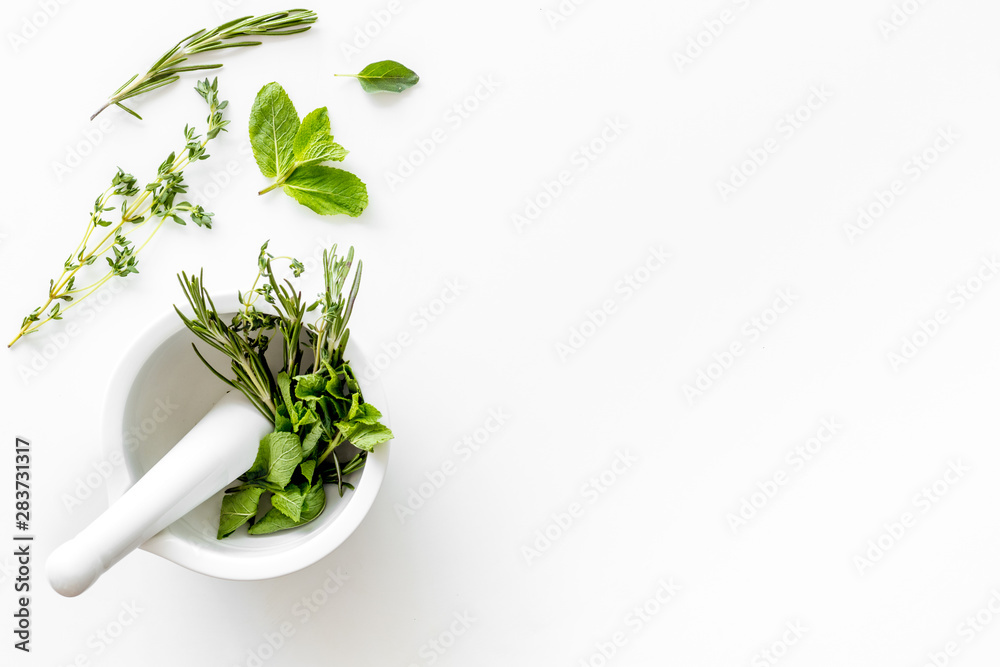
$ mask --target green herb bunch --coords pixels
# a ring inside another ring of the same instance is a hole
[[[138,273],[137,257],[167,220],[186,225],[185,217],[198,226],[211,228],[213,214],[189,202],[176,199],[187,191],[183,171],[190,163],[209,158],[205,146],[229,125],[222,113],[229,103],[218,99],[217,79],[211,82],[206,79],[197,84],[196,90],[209,106],[208,129],[203,139],[192,127],[186,126],[184,132],[185,144],[181,150],[170,153],[158,167],[156,178],[142,187],[136,177],[119,169],[111,180],[111,184],[95,201],[83,238],[64,263],[62,273],[50,282],[46,301],[26,316],[18,333],[8,345],[9,348],[22,337],[36,331],[49,321],[62,319],[62,315],[113,278]],[[103,274],[95,269],[83,271],[103,257],[108,265]]]
[[[176,82],[182,72],[220,68],[223,64],[182,65],[190,56],[210,51],[261,45],[261,41],[231,41],[243,37],[291,35],[309,30],[318,17],[311,10],[295,9],[255,17],[251,16],[235,19],[209,30],[201,29],[183,39],[165,53],[143,74],[136,74],[112,94],[104,105],[91,116],[91,120],[111,105],[115,105],[140,119],[139,114],[121,103],[126,100]]]
[[[343,353],[349,337],[348,323],[360,284],[362,265],[358,263],[346,297],[344,293],[353,263],[353,247],[344,258],[336,256],[337,245],[323,253],[324,287],[317,300],[307,304],[289,280],[277,280],[271,266],[276,259],[288,259],[295,277],[304,272],[302,263],[290,258],[274,258],[263,244],[258,261],[258,275],[249,292],[240,294],[241,309],[229,322],[218,312],[200,276],[179,275],[179,280],[194,314],[191,318],[176,310],[185,324],[199,339],[230,359],[231,378],[214,368],[194,345],[195,352],[216,377],[243,394],[274,424],[274,431],[261,440],[256,461],[223,498],[218,539],[226,538],[246,522],[252,535],[264,534],[305,524],[319,516],[326,504],[325,484],[335,484],[340,495],[351,486],[344,478],[363,467],[368,453],[394,436],[380,421],[382,414],[364,399],[356,377]],[[265,356],[271,342],[282,346],[282,368],[274,376]],[[258,521],[262,500],[270,499],[271,506]],[[262,299],[270,308],[262,311],[255,305]],[[307,313],[318,313],[313,322],[305,322]]]

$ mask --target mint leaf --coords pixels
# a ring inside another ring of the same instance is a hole
[[[276,492],[272,495],[271,500],[272,506],[297,523],[300,518],[303,505],[308,488],[308,485],[292,485],[280,491]]]
[[[249,131],[252,150],[256,161],[263,175],[270,178],[276,178],[285,174],[294,164],[294,139],[300,125],[298,115],[288,95],[279,84],[273,82],[266,85],[258,92],[251,110],[249,122]]]
[[[299,437],[292,433],[276,432],[267,435],[261,440],[256,460],[246,475],[250,480],[263,479],[280,487],[287,486],[296,468],[302,460],[302,449]]]
[[[258,522],[248,530],[251,535],[267,534],[305,524],[315,519],[325,509],[326,499],[322,481],[311,486],[308,493],[304,499],[299,520],[294,521],[274,507]]]
[[[284,529],[295,527],[299,523],[288,517],[276,508],[271,508],[262,519],[249,528],[249,534],[254,535],[259,535],[272,533]]]
[[[312,373],[314,374],[302,375],[295,377],[296,383],[295,394],[296,398],[307,400],[317,400],[323,396],[325,388],[326,382],[325,378],[319,373]]]
[[[326,497],[322,479],[311,486],[305,498],[300,519],[300,525],[313,520],[322,512],[326,504]]]
[[[349,152],[333,141],[327,107],[323,107],[314,110],[305,117],[294,138],[294,155],[297,167],[329,161],[342,161]]]
[[[318,421],[312,425],[311,429],[302,440],[303,457],[305,458],[311,455],[323,434],[323,424]],[[306,465],[303,462],[303,467]]]
[[[375,446],[392,439],[393,435],[390,429],[378,423],[368,424],[354,421],[346,422],[342,421],[335,424],[343,436],[354,446],[365,451],[372,452]]]
[[[256,515],[259,501],[264,489],[259,487],[249,487],[235,493],[226,494],[223,499],[217,539],[222,539],[230,535],[238,528]]]
[[[309,460],[303,462],[300,467],[300,470],[302,474],[309,482],[311,485],[317,462],[314,460]]]
[[[325,161],[343,161],[349,152],[340,145],[333,141],[332,137],[328,137],[317,139],[308,145],[302,155],[299,165],[304,166],[314,164],[318,164]]]
[[[314,211],[323,215],[346,214],[352,217],[357,217],[363,212],[368,203],[367,187],[357,176],[346,171],[319,165],[308,165],[295,170],[285,182],[284,191],[299,202]]]
[[[353,76],[358,79],[364,91],[369,93],[384,92],[399,93],[419,83],[419,76],[413,71],[401,64],[390,59],[369,64],[358,74]]]
[[[377,424],[382,415],[380,411],[370,404],[364,403],[359,406],[349,418],[353,421],[368,425],[373,425]]]
[[[275,412],[275,431],[288,432],[292,432],[294,427],[283,404],[279,404]]]
[[[322,166],[322,162],[343,160],[348,152],[333,140],[328,110],[324,107],[313,110],[300,122],[294,107],[284,90],[275,82],[263,87],[255,99],[250,119],[250,133],[253,152],[262,173],[276,180],[257,194],[262,195],[281,186],[287,194],[312,210],[323,215],[344,214],[354,217],[360,216],[368,204],[367,188],[362,181],[349,172]],[[294,409],[289,404],[289,416],[294,424],[297,420]]]
[[[276,382],[290,420],[292,421],[293,425],[298,423],[298,415],[291,397],[290,384],[291,380],[287,372],[283,371],[276,377]]]

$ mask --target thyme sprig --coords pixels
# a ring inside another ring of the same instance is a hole
[[[203,138],[196,134],[194,128],[186,126],[184,132],[185,144],[181,150],[170,153],[158,167],[156,178],[141,188],[137,178],[119,168],[112,178],[110,186],[96,199],[83,238],[64,262],[62,273],[50,281],[46,301],[23,318],[21,328],[8,347],[25,335],[36,332],[49,321],[62,319],[64,313],[77,305],[113,278],[138,273],[137,262],[138,255],[168,219],[185,226],[185,217],[198,226],[211,228],[213,214],[187,201],[177,201],[177,196],[187,192],[183,171],[190,163],[209,158],[205,146],[229,125],[222,113],[229,103],[218,99],[217,79],[211,83],[206,79],[197,84],[196,90],[209,106],[208,129]],[[104,257],[109,268],[103,273],[82,270]],[[120,211],[114,215],[106,216],[111,211]],[[86,279],[92,281],[78,286]]]
[[[111,95],[105,104],[91,116],[91,120],[111,105],[116,105],[141,120],[140,114],[121,103],[126,100],[176,82],[183,72],[220,68],[223,64],[183,65],[191,56],[201,53],[223,49],[256,46],[263,42],[257,41],[229,41],[244,37],[291,35],[309,30],[318,17],[312,10],[294,9],[255,17],[251,16],[235,19],[209,30],[201,29],[183,39],[165,53],[142,75],[137,73]]]

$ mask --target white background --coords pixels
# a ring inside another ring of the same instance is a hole
[[[26,435],[34,446],[34,653],[16,653],[2,623],[4,665],[253,665],[262,651],[268,665],[765,665],[764,649],[782,654],[781,665],[923,665],[954,641],[948,664],[988,665],[1000,650],[1000,622],[986,606],[1000,588],[996,427],[1000,286],[987,263],[1000,249],[995,213],[1000,106],[996,3],[906,3],[913,14],[886,36],[892,2],[585,2],[559,22],[557,3],[408,2],[354,55],[343,51],[388,2],[314,3],[321,20],[304,35],[224,54],[219,84],[233,124],[187,179],[216,214],[214,230],[167,226],[141,257],[140,273],[73,337],[62,335],[72,316],[2,354],[2,442]],[[404,333],[412,338],[383,372],[396,435],[387,481],[368,518],[347,543],[315,566],[278,580],[246,583],[211,580],[141,551],[130,556],[80,598],[61,599],[43,583],[41,559],[105,508],[104,488],[69,509],[67,501],[101,458],[98,428],[109,374],[142,326],[181,298],[174,275],[202,267],[218,292],[247,286],[264,239],[277,253],[309,257],[330,241],[355,246],[366,267],[352,331],[372,355]],[[2,9],[4,215],[0,216],[1,329],[11,336],[82,233],[89,208],[118,164],[145,180],[179,140],[184,123],[204,123],[194,77],[134,102],[143,123],[115,109],[87,121],[106,95],[186,33],[238,16],[285,8],[273,3],[66,1],[46,19],[40,2],[13,0]],[[283,83],[301,114],[327,104],[337,139],[352,151],[344,165],[367,181],[372,203],[360,219],[320,218],[279,192],[257,198],[265,182],[246,152],[247,115],[256,90],[273,79]],[[421,84],[399,97],[368,97],[354,81],[332,77],[386,57],[402,61],[421,74]],[[510,417],[469,461],[453,449],[497,408]],[[385,178],[440,126],[446,139],[395,189]],[[404,523],[397,510],[448,460],[457,471]],[[845,231],[896,179],[902,192],[860,235]],[[296,612],[338,568],[350,578],[306,620]],[[417,328],[421,313],[456,279],[464,290],[429,326]],[[625,452],[636,460],[597,499],[588,485]],[[816,434],[824,418],[843,426],[802,465],[794,452]],[[3,517],[12,518],[13,452],[1,456]],[[680,590],[639,622],[633,610],[655,596],[663,579]],[[142,610],[109,646],[96,637],[114,626],[125,604]],[[9,623],[15,601],[5,556],[0,614]],[[718,190],[735,169],[755,172],[727,199]],[[547,206],[520,230],[512,218],[530,199]],[[563,169],[573,180],[554,200],[539,195]],[[938,485],[934,503],[918,497],[954,465],[966,471]],[[610,298],[616,308],[599,329],[584,324]],[[672,255],[664,267],[645,273],[650,247]],[[583,513],[565,530],[551,524],[575,502]],[[266,642],[287,621],[295,631],[276,652]],[[890,360],[914,335],[921,348],[901,365]],[[475,619],[461,637],[448,636],[455,613]],[[775,319],[768,310],[783,290],[793,305]],[[609,144],[597,140],[609,120],[625,127]],[[205,190],[230,164],[237,172],[226,187]],[[946,318],[931,337],[917,333],[939,310]],[[743,163],[766,145],[775,150],[761,167]],[[646,279],[638,291],[615,289],[627,274]],[[580,147],[594,142],[601,155],[580,162]],[[456,104],[475,108],[458,124],[449,113]],[[688,400],[701,371],[716,378]],[[566,355],[574,329],[592,334]],[[888,532],[907,512],[913,517],[900,536]],[[483,77],[500,85],[473,99]],[[979,632],[964,623],[983,609]],[[624,645],[604,659],[616,632]],[[751,336],[755,316],[771,323]],[[556,537],[546,549],[536,530]]]

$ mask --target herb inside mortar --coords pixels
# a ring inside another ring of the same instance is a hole
[[[360,285],[362,265],[359,261],[346,298],[343,293],[353,263],[353,247],[345,257],[337,257],[335,245],[323,255],[324,287],[317,300],[307,305],[289,280],[279,281],[271,269],[275,259],[263,244],[258,261],[258,276],[249,292],[240,296],[241,309],[228,324],[213,303],[200,276],[179,275],[181,285],[194,314],[192,319],[177,311],[184,323],[200,340],[229,357],[232,376],[228,378],[208,363],[195,346],[195,353],[220,380],[244,394],[274,425],[274,431],[261,440],[255,464],[239,478],[239,484],[227,490],[222,503],[218,540],[227,537],[247,522],[252,536],[303,525],[319,516],[326,504],[325,484],[336,485],[339,494],[352,487],[344,478],[363,467],[368,453],[394,436],[380,421],[381,413],[364,399],[356,377],[343,353],[350,334],[347,326]],[[282,345],[282,368],[274,376],[264,356],[271,342]],[[304,265],[290,257],[290,263],[295,276],[301,275]],[[259,298],[271,306],[274,314],[255,308]],[[262,501],[270,499],[271,508],[258,519]],[[314,321],[305,322],[306,314],[317,311]],[[312,358],[309,368],[303,367],[303,360]]]
[[[275,36],[295,34],[309,30],[318,17],[311,10],[295,9],[255,17],[251,16],[235,19],[210,30],[201,29],[183,39],[165,53],[143,74],[136,74],[112,94],[104,105],[91,116],[91,120],[111,105],[115,105],[140,119],[139,114],[122,104],[123,101],[175,82],[183,72],[219,68],[223,64],[181,65],[191,56],[200,53],[225,49],[261,45],[261,41],[231,41],[240,37]]]
[[[207,159],[206,145],[229,125],[222,113],[229,103],[218,99],[217,79],[210,83],[206,78],[194,88],[209,106],[208,129],[202,140],[191,127],[184,127],[185,145],[179,152],[171,152],[159,166],[156,179],[141,187],[136,177],[119,169],[112,179],[110,185],[96,200],[83,238],[64,263],[63,272],[50,282],[46,301],[26,316],[18,333],[8,346],[13,346],[22,336],[35,332],[49,321],[62,319],[62,315],[116,276],[124,277],[137,272],[137,257],[168,219],[185,226],[184,216],[199,226],[211,228],[213,214],[187,201],[176,201],[177,195],[187,192],[183,170],[192,162]],[[96,269],[105,265],[102,261],[95,269],[84,269],[105,258],[108,266],[102,274]],[[107,213],[121,210],[113,215],[105,217]]]
[[[390,60],[386,60],[369,64],[357,74],[336,74],[335,76],[353,77],[357,79],[365,92],[371,93],[384,92],[399,93],[419,83],[419,77],[416,73],[400,63]]]
[[[277,180],[258,194],[264,194],[281,186],[284,192],[312,210],[323,215],[346,214],[352,217],[358,217],[369,203],[366,185],[353,173],[320,164],[327,161],[343,161],[349,151],[333,141],[328,110],[324,107],[313,110],[301,122],[293,104],[284,89],[278,83],[269,83],[259,91],[252,108],[249,123],[250,140],[254,156],[263,175]]]

